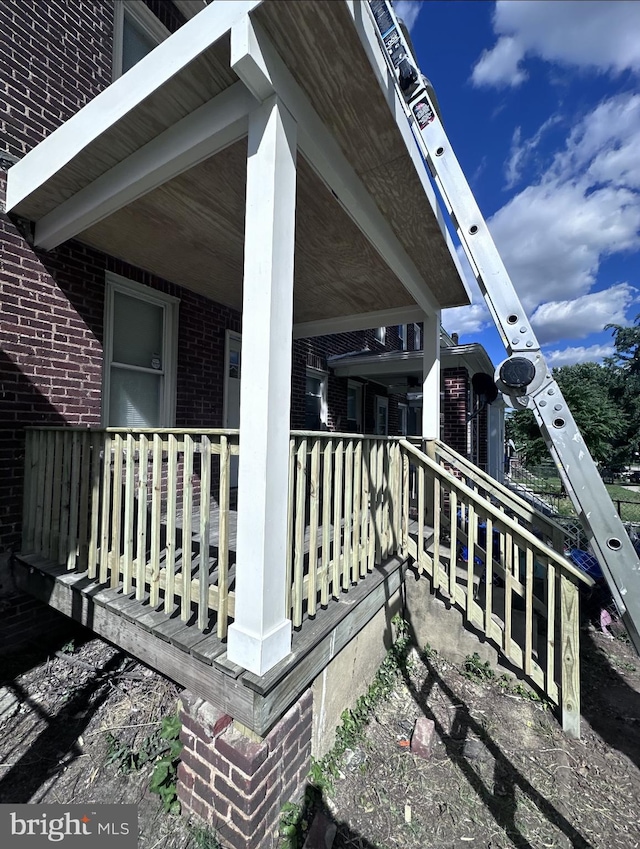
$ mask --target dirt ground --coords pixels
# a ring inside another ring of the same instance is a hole
[[[429,849],[468,847],[488,849],[563,847],[625,849],[640,847],[640,661],[629,645],[591,630],[583,631],[582,740],[564,737],[552,712],[541,704],[505,690],[497,679],[467,678],[440,657],[410,652],[406,674],[399,673],[394,691],[376,711],[360,744],[346,754],[339,777],[323,800],[339,825],[333,849]],[[122,753],[141,751],[157,730],[162,718],[175,713],[178,688],[102,641],[80,634],[70,643],[46,647],[10,660],[0,659],[0,802],[132,802],[140,805],[140,849],[193,849],[204,845],[183,818],[166,815],[157,796],[147,790],[152,767],[122,773]],[[417,758],[402,744],[420,715],[435,721],[435,742],[430,760]]]
[[[145,749],[145,741],[152,740],[155,746],[161,720],[176,713],[179,688],[108,644],[86,632],[75,632],[74,637],[43,649],[39,647],[13,658],[0,658],[0,803],[42,802],[47,803],[133,803],[138,805],[140,829],[139,849],[189,849],[198,845],[185,819],[164,813],[159,797],[148,790],[152,768],[151,761],[138,770],[123,771],[126,755]]]
[[[392,696],[376,711],[361,745],[348,752],[339,778],[324,801],[339,826],[333,849],[405,849],[481,847],[485,849],[572,847],[581,849],[631,849],[640,845],[640,660],[629,645],[590,629],[582,632],[582,740],[567,739],[549,707],[508,690],[496,677],[485,681],[481,668],[468,678],[441,658],[412,652]],[[435,721],[434,746],[429,760],[414,756],[402,743],[420,715]]]

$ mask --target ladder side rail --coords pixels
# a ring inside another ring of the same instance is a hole
[[[589,539],[635,647],[640,654],[640,561],[569,409],[540,351],[540,346],[512,282],[448,139],[420,71],[407,44],[389,0],[370,0],[368,5],[374,19],[388,66],[395,81],[396,95],[403,104],[415,138],[453,223],[509,357],[517,354],[520,361],[528,361],[531,368],[522,386],[497,382],[514,407],[532,409],[573,505],[586,528]],[[418,82],[408,96],[401,90],[400,79],[404,73],[405,82],[411,78],[411,67]]]

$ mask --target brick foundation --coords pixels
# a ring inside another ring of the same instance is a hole
[[[185,692],[181,700],[180,718],[183,725],[181,739],[184,745],[178,770],[178,796],[184,813],[196,815],[216,830],[223,845],[239,849],[271,849],[276,845],[281,806],[286,802],[300,799],[310,766],[312,722],[312,695],[309,689],[261,741],[254,741],[237,729],[230,718],[207,703]]]

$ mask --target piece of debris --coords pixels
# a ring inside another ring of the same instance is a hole
[[[421,717],[416,721],[411,741],[411,751],[413,754],[426,759],[430,758],[433,746],[435,734],[435,726],[434,721],[425,717]]]
[[[346,749],[344,756],[344,766],[349,770],[353,771],[366,762],[367,756],[363,749],[359,748],[354,749]]]

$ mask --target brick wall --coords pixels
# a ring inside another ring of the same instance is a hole
[[[184,745],[178,770],[178,796],[184,812],[194,814],[216,829],[223,844],[238,849],[270,849],[276,844],[281,806],[286,802],[298,799],[303,793],[311,759],[312,695],[309,689],[280,720],[263,740],[252,740],[236,729],[230,719],[207,703],[186,693],[181,698],[180,718],[183,725],[181,739]]]
[[[0,121],[0,148],[16,156],[22,156],[92,99],[111,82],[113,15],[113,4],[102,0],[86,0],[82,3],[71,3],[66,0],[15,0],[0,3],[0,98],[6,103]]]
[[[396,325],[387,328],[385,343],[380,343],[376,338],[376,329],[328,335],[293,341],[291,429],[304,429],[306,370],[309,366],[327,372],[327,357],[368,350],[378,352],[400,350],[401,346]],[[328,429],[348,433],[350,429],[347,419],[347,393],[348,379],[329,373],[327,388],[328,416]],[[370,432],[374,431],[374,395],[387,396],[386,388],[370,383],[364,383],[364,430]],[[389,403],[389,433],[397,433],[397,397],[391,396]]]
[[[442,432],[441,437],[449,446],[465,457],[468,451],[467,426],[466,418],[468,401],[469,379],[468,372],[464,367],[454,368],[444,369],[442,373],[442,384],[443,398],[441,404],[441,418]]]

